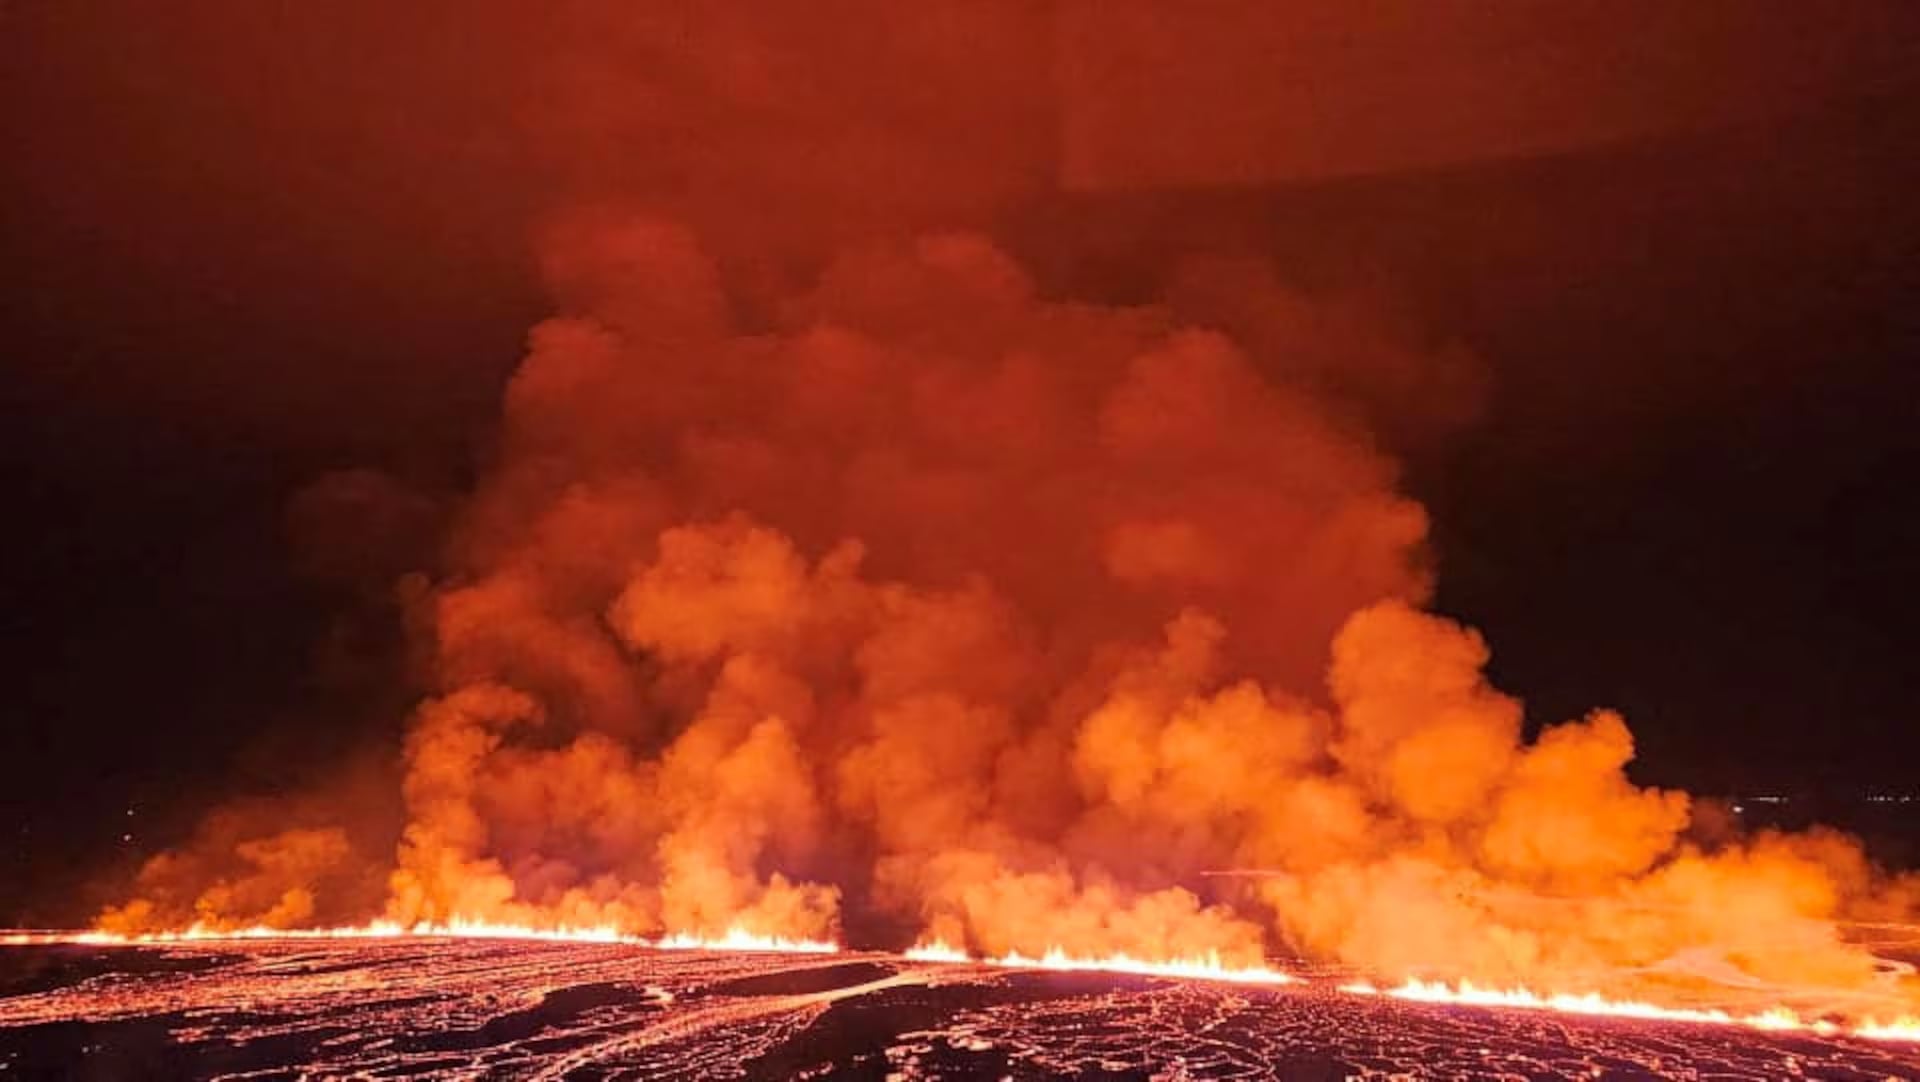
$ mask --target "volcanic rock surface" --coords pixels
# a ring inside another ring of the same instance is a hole
[[[1432,1005],[1342,994],[1317,981],[1272,988],[1142,977],[918,963],[883,954],[794,955],[652,950],[624,945],[472,940],[401,939],[382,941],[276,941],[135,947],[33,946],[0,952],[0,1077],[84,1079],[413,1077],[628,1079],[944,1078],[1525,1079],[1920,1079],[1920,1048],[1703,1026]]]

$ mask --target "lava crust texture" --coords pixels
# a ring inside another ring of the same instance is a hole
[[[1576,1079],[1920,1079],[1920,1049],[1724,1028],[1431,1005],[1338,993],[1318,982],[1271,988],[1092,973],[1021,972],[981,966],[919,963],[879,954],[799,955],[666,951],[616,944],[399,939],[98,948],[74,946],[23,948],[0,956],[0,1077],[83,1079],[415,1077],[538,1079],[896,1078]]]

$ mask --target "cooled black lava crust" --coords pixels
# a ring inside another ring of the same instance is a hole
[[[0,1077],[79,1079],[417,1077],[628,1079],[948,1078],[1521,1079],[1920,1079],[1920,1048],[1706,1027],[1435,1006],[1335,994],[1318,987],[1255,988],[1154,978],[1025,972],[918,964],[885,955],[820,956],[667,952],[605,944],[408,940],[197,945],[161,948],[33,947],[0,951]]]

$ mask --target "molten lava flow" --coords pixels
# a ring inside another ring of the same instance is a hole
[[[444,923],[407,926],[385,920],[333,928],[281,929],[262,926],[226,928],[197,924],[178,931],[127,934],[99,931],[16,931],[0,933],[0,946],[64,945],[125,946],[205,943],[243,940],[488,939],[633,945],[657,950],[821,954],[840,951],[838,943],[753,933],[737,927],[715,936],[674,933],[651,939],[604,926],[546,928],[456,919]],[[1607,998],[1597,993],[1539,993],[1526,988],[1494,989],[1463,980],[1456,984],[1412,979],[1386,990],[1364,980],[1337,985],[1338,992],[1359,996],[1385,996],[1419,1003],[1536,1011],[1579,1016],[1635,1019],[1668,1023],[1731,1026],[1761,1031],[1805,1033],[1823,1037],[1846,1036],[1879,1041],[1920,1043],[1920,1017],[1903,1016],[1885,1023],[1869,1017],[1845,1024],[1824,1018],[1807,1018],[1784,1006],[1743,1014],[1715,1008],[1665,1007],[1645,1001]],[[1202,981],[1276,986],[1299,983],[1299,978],[1268,966],[1237,966],[1223,962],[1217,951],[1196,957],[1150,960],[1123,953],[1081,957],[1056,947],[1035,958],[1015,951],[979,959],[938,938],[922,941],[902,953],[907,960],[943,964],[975,964],[1009,969],[1126,974]]]
[[[830,941],[792,938],[754,933],[738,928],[733,928],[718,937],[709,937],[676,933],[649,942],[655,949],[672,950],[757,951],[791,953],[834,953],[841,949],[838,944]]]
[[[955,947],[943,940],[935,939],[921,942],[904,952],[904,957],[911,960],[944,963],[964,963],[972,960],[964,950]]]
[[[1015,950],[996,957],[980,959],[982,964],[1007,968],[1079,972],[1103,972],[1240,983],[1285,984],[1296,980],[1288,974],[1265,966],[1235,966],[1223,962],[1216,951],[1200,956],[1150,960],[1123,953],[1077,957],[1056,946],[1039,957],[1029,957]],[[973,960],[967,953],[937,938],[920,944],[905,952],[906,957],[914,960],[949,963],[963,963]]]
[[[0,935],[0,945],[14,946],[65,944],[80,945],[149,945],[236,940],[440,938],[529,940],[560,942],[626,944],[660,950],[705,950],[734,952],[833,953],[841,948],[832,941],[787,938],[756,933],[735,927],[717,936],[677,933],[651,938],[624,932],[614,926],[536,927],[457,918],[441,923],[422,922],[409,926],[389,921],[374,921],[359,925],[324,928],[287,929],[259,926],[229,928],[197,924],[175,931],[124,933],[96,930],[76,932],[16,932]]]
[[[284,929],[265,926],[224,927],[196,923],[181,929],[131,933],[95,929],[86,931],[35,931],[10,933],[0,939],[0,945],[47,945],[56,944],[118,946],[152,945],[241,940],[324,939],[381,939],[408,936],[460,936],[474,938],[519,938],[508,929],[474,925],[464,930],[419,928],[411,929],[387,922],[372,922],[362,925],[322,928]],[[536,937],[554,939],[563,937],[548,931]],[[534,930],[528,929],[526,938],[536,938]]]
[[[1878,1023],[1871,1020],[1860,1023],[1851,1030],[1852,1035],[1870,1039],[1920,1043],[1920,1016],[1907,1016],[1890,1023]]]
[[[988,964],[1012,968],[1033,968],[1050,970],[1108,972],[1242,983],[1283,984],[1295,979],[1280,971],[1264,966],[1235,966],[1223,962],[1217,952],[1195,957],[1148,960],[1121,953],[1092,957],[1071,956],[1056,947],[1038,958],[1030,958],[1016,951],[986,960]]]
[[[1783,1006],[1741,1016],[1719,1009],[1664,1007],[1641,1001],[1608,999],[1596,993],[1574,994],[1564,993],[1542,994],[1523,988],[1499,990],[1480,987],[1467,980],[1454,985],[1410,979],[1405,984],[1383,991],[1365,982],[1342,985],[1340,991],[1360,995],[1386,995],[1415,1002],[1546,1011],[1578,1015],[1641,1019],[1675,1023],[1729,1025],[1765,1031],[1813,1033],[1822,1036],[1842,1034],[1879,1040],[1920,1041],[1920,1019],[1904,1018],[1885,1024],[1869,1019],[1847,1026],[1825,1019],[1808,1019]]]

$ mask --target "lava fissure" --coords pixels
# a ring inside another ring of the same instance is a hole
[[[256,941],[438,939],[507,940],[584,944],[614,944],[673,951],[824,954],[841,952],[839,944],[758,936],[738,929],[714,938],[680,934],[648,939],[607,928],[545,929],[453,920],[447,924],[407,927],[391,924],[312,929],[188,929],[181,932],[126,935],[93,931],[0,931],[0,946],[167,946]],[[1377,996],[1431,1004],[1547,1012],[1565,1015],[1727,1026],[1774,1032],[1803,1032],[1825,1037],[1840,1035],[1878,1041],[1920,1042],[1920,1017],[1866,1018],[1850,1022],[1804,1017],[1783,1005],[1744,1013],[1719,1008],[1669,1007],[1634,999],[1612,999],[1596,993],[1538,993],[1525,988],[1491,989],[1464,980],[1457,984],[1413,979],[1386,989],[1367,981],[1307,982],[1348,995]],[[1266,966],[1227,966],[1217,956],[1148,960],[1127,955],[1075,956],[1055,947],[1034,958],[1017,953],[977,958],[941,940],[918,943],[897,957],[938,967],[974,965],[996,969],[1127,975],[1276,987],[1302,983],[1301,977]],[[805,1006],[925,978],[924,973],[904,972],[864,984],[777,999],[768,1011]],[[716,1022],[733,1016],[721,1011],[712,1015]],[[630,1036],[606,1047],[641,1040]]]

